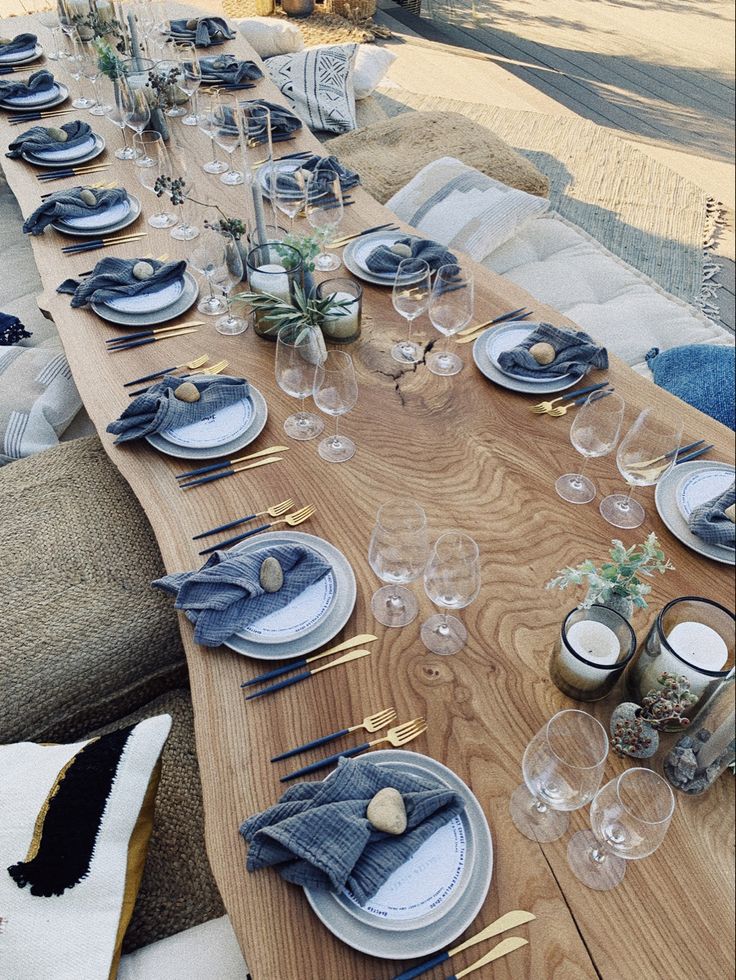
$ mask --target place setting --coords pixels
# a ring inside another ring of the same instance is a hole
[[[0,76],[11,73],[18,67],[21,71],[27,66],[36,62],[43,56],[44,50],[34,33],[23,32],[12,38],[0,38]]]
[[[736,471],[732,465],[714,461],[698,460],[676,464],[656,485],[655,504],[660,517],[673,535],[684,544],[698,553],[723,564],[732,565],[736,564],[736,525],[734,480]]]
[[[347,269],[358,278],[371,284],[392,287],[397,283],[411,283],[424,262],[433,273],[443,266],[457,266],[458,261],[455,255],[436,242],[415,236],[407,236],[405,232],[386,228],[370,232],[363,232],[348,241],[343,250],[342,259]]]
[[[59,127],[51,126],[35,126],[21,134],[9,144],[7,156],[11,158],[20,158],[32,165],[50,170],[60,170],[91,162],[103,153],[106,145],[104,138],[94,133],[88,123],[77,120],[64,123]]]
[[[256,82],[263,78],[263,73],[256,63],[250,60],[241,60],[230,54],[219,54],[221,55],[201,57],[198,61],[201,73],[201,84],[206,85],[215,85],[226,90],[237,90],[254,88]]]
[[[13,113],[24,112],[34,112],[51,109],[65,102],[69,96],[69,90],[65,85],[55,80],[53,74],[45,68],[33,73],[26,81],[20,79],[13,81],[0,79],[0,108]]]
[[[141,212],[141,203],[139,199],[114,183],[101,186],[79,186],[55,192],[45,196],[42,203],[24,223],[23,229],[26,234],[40,235],[49,227],[61,234],[83,238],[106,237],[128,227],[137,220]]]

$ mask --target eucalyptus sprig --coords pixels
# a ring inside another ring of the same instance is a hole
[[[97,38],[93,43],[98,55],[98,66],[103,74],[104,74],[113,81],[124,76],[123,60],[118,57],[109,42],[101,38]]]
[[[259,293],[247,291],[236,295],[232,298],[246,301],[259,315],[259,321],[273,324],[273,328],[261,332],[274,334],[284,325],[300,323],[306,325],[320,327],[324,320],[346,315],[353,300],[335,300],[333,294],[320,299],[314,293],[308,296],[301,286],[295,284],[293,290],[293,303],[288,303],[281,298],[268,293]]]
[[[290,253],[283,246],[296,249],[302,257],[304,268],[313,272],[315,267],[313,259],[321,250],[321,243],[320,236],[317,232],[310,234],[301,234],[291,233],[286,235],[281,242],[275,243],[272,247],[282,258],[289,257]]]

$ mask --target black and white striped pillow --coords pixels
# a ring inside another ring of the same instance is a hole
[[[357,128],[353,79],[353,71],[358,48],[358,44],[347,44],[310,49],[292,54],[274,56],[265,61],[265,66],[271,78],[289,102],[292,109],[310,129],[339,133],[346,133]]]

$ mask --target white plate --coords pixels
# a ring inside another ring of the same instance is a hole
[[[69,93],[67,87],[55,81],[52,87],[41,92],[36,92],[29,96],[23,96],[21,102],[16,98],[3,100],[0,104],[3,107],[12,111],[38,111],[56,106],[65,101]]]
[[[559,392],[574,387],[584,375],[578,376],[568,375],[565,379],[545,382],[544,384],[518,381],[500,370],[491,360],[487,351],[487,345],[490,333],[498,327],[492,327],[478,337],[472,347],[473,358],[477,367],[486,378],[501,387],[517,392],[536,396]]]
[[[167,322],[176,318],[188,310],[196,301],[199,290],[197,283],[193,276],[187,270],[184,274],[184,282],[183,291],[177,301],[155,313],[149,309],[143,312],[125,312],[114,309],[106,303],[94,303],[90,304],[92,310],[103,319],[118,326],[143,329]]]
[[[733,481],[735,471],[733,466],[723,463],[694,460],[694,461],[677,464],[660,480],[655,489],[655,504],[661,519],[674,536],[694,551],[720,563],[734,566],[736,557],[736,552],[731,549],[709,544],[693,533],[681,511],[678,501],[678,489],[685,479],[705,469],[716,470],[728,475],[730,481]]]
[[[533,374],[528,374],[521,371],[509,371],[502,368],[498,360],[499,356],[524,342],[540,324],[534,323],[526,323],[522,325],[499,326],[487,333],[487,345],[486,350],[491,361],[498,370],[509,377],[528,384],[545,384],[550,382],[550,377],[542,378]],[[554,380],[567,381],[573,378],[573,374],[568,373],[564,375],[560,375]]]
[[[29,64],[39,59],[43,53],[43,49],[40,44],[36,44],[34,49],[28,49],[28,53],[18,52],[13,56],[0,57],[0,66],[5,67],[9,67]]]
[[[733,484],[734,476],[723,470],[709,467],[705,462],[702,469],[693,472],[683,477],[676,490],[676,502],[679,510],[685,520],[689,521],[690,516],[696,508],[722,495]],[[726,545],[717,545],[727,551],[735,551],[733,547]]]
[[[230,405],[197,422],[160,432],[161,437],[170,443],[186,448],[211,448],[231,441],[239,437],[248,429],[254,414],[253,404],[250,398],[246,398],[241,401]]]
[[[300,159],[285,160],[275,161],[269,164],[265,164],[260,168],[259,175],[259,181],[264,195],[270,199],[271,183],[271,176],[274,171],[288,173],[296,171],[300,169],[301,163]],[[283,194],[285,198],[292,197],[290,198],[297,199],[304,196],[298,192],[291,194]]]
[[[103,137],[91,133],[91,146],[78,155],[61,159],[53,159],[28,152],[22,152],[22,158],[35,166],[46,168],[55,169],[76,165],[90,161],[98,157],[104,150],[106,145]]]
[[[382,244],[392,245],[401,238],[412,237],[401,231],[391,232],[382,231],[363,236],[348,243],[343,249],[342,260],[347,269],[358,278],[375,285],[392,287],[396,277],[393,273],[379,274],[370,272],[365,265],[365,256]],[[409,273],[402,281],[411,282],[413,277]]]
[[[130,194],[128,200],[123,202],[118,206],[100,214],[83,218],[78,220],[88,222],[94,217],[107,219],[105,225],[89,225],[85,228],[62,221],[51,223],[53,228],[63,234],[72,235],[79,237],[96,237],[101,234],[106,235],[124,229],[136,221],[141,211],[140,200]],[[113,219],[117,214],[123,215],[121,218]]]
[[[184,289],[183,279],[172,282],[153,294],[115,297],[107,301],[105,305],[116,312],[144,314],[149,313],[155,313],[170,306],[178,300]]]

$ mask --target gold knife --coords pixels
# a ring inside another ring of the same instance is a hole
[[[528,940],[518,937],[510,937],[501,942],[491,951],[471,965],[458,973],[447,978],[447,980],[458,980],[500,958],[528,944]]]
[[[308,665],[330,655],[357,647],[377,640],[377,636],[372,634],[361,634],[340,643],[326,650],[308,657],[302,657],[283,666],[259,675],[241,684],[242,689],[277,677]]]

